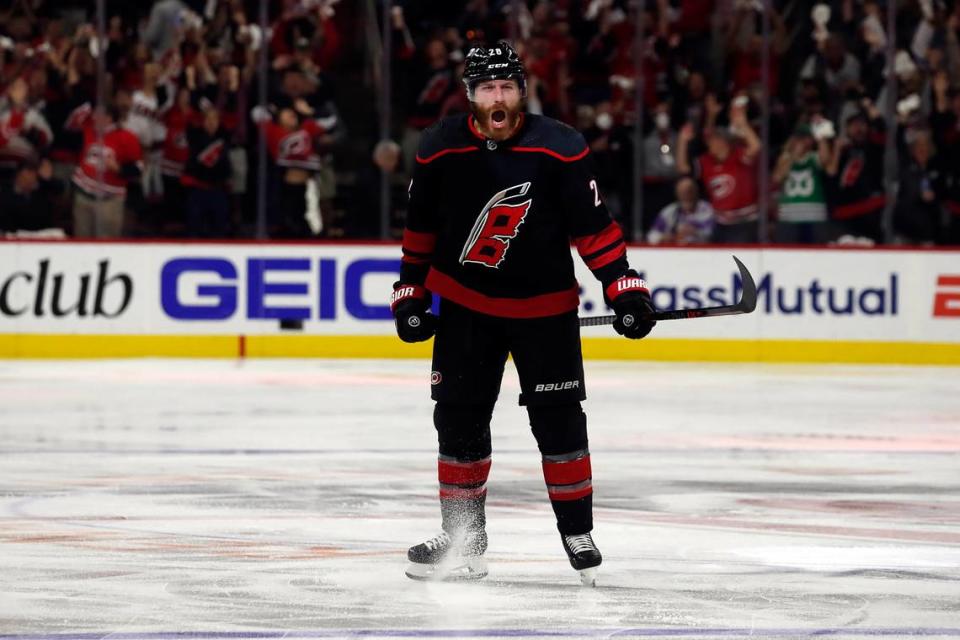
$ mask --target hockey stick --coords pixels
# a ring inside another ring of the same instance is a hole
[[[757,301],[757,292],[755,283],[750,273],[739,259],[733,256],[740,274],[743,289],[740,301],[733,305],[688,309],[658,311],[644,318],[656,321],[742,314],[751,313],[755,309]],[[580,326],[595,326],[611,324],[617,319],[616,315],[579,318]],[[633,322],[633,317],[627,314],[624,318],[624,324],[630,326]]]

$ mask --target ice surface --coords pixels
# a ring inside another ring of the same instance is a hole
[[[437,532],[436,449],[426,361],[0,361],[0,639],[109,638],[114,640],[359,637],[632,637],[639,638],[960,637],[960,369],[930,368],[587,363],[588,414],[595,486],[595,538],[605,557],[596,589],[583,588],[564,556],[544,488],[537,450],[510,370],[494,418],[494,450],[488,502],[490,577],[476,584],[418,583],[404,577],[405,548]]]

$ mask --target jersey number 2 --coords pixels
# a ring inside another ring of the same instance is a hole
[[[598,186],[596,180],[590,180],[589,186],[593,192],[594,196],[594,206],[598,208],[601,204],[601,201],[599,193]]]

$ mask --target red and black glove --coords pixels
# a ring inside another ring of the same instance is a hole
[[[431,294],[422,286],[396,282],[390,301],[391,310],[394,316],[398,335],[401,340],[408,343],[422,342],[431,338],[436,332],[437,317],[429,311],[432,300]]]
[[[631,339],[640,339],[648,335],[657,322],[643,317],[656,311],[646,284],[634,269],[629,269],[622,276],[605,286],[604,296],[608,305],[613,309],[617,316],[613,326],[617,333]]]

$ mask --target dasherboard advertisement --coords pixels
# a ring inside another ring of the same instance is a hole
[[[386,244],[231,244],[0,242],[0,333],[178,334],[243,335],[278,334],[293,326],[306,335],[389,335],[393,330],[387,299],[400,270],[400,247]],[[751,315],[661,322],[654,335],[661,338],[862,340],[908,342],[960,342],[960,252],[883,250],[666,248],[633,247],[628,254],[631,263],[649,283],[656,306],[662,310],[733,304],[742,292],[733,254],[751,271],[758,288],[758,308]],[[581,286],[581,316],[611,314],[603,301],[601,286],[573,252],[576,274]],[[584,336],[607,336],[611,327],[584,328]]]

